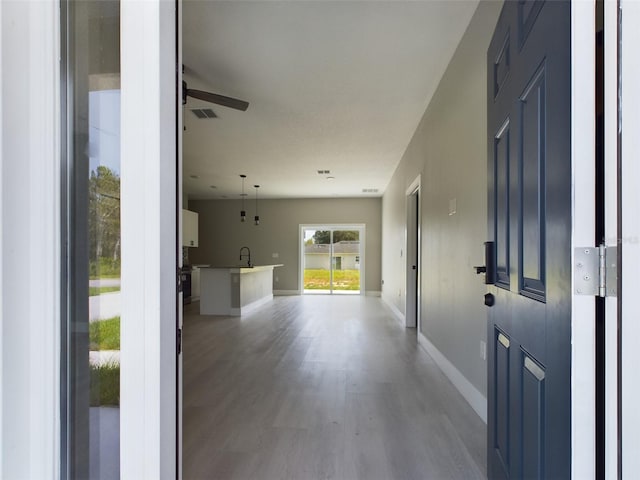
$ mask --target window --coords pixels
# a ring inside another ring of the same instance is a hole
[[[69,129],[65,138],[67,177],[65,232],[66,283],[67,309],[63,335],[63,398],[67,399],[64,406],[63,451],[67,451],[63,465],[63,478],[119,478],[119,473],[120,326],[120,2],[110,0],[91,2],[68,2],[63,5],[63,47],[66,70],[63,74],[63,102],[66,98],[66,124]]]

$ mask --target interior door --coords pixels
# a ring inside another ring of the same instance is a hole
[[[406,264],[406,291],[405,326],[409,328],[415,328],[419,327],[418,323],[419,311],[419,227],[420,223],[419,214],[419,187],[409,191],[411,192],[407,196]]]
[[[494,277],[485,298],[488,308],[488,478],[571,478],[571,124],[571,21],[570,3],[561,1],[505,2],[488,51],[488,231],[494,243]]]

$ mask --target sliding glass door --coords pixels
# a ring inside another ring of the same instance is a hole
[[[306,294],[361,294],[362,286],[364,266],[363,244],[364,236],[364,226],[350,226],[310,225],[301,227],[301,265],[302,291]]]

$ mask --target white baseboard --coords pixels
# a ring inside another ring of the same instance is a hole
[[[433,359],[443,372],[474,410],[478,414],[485,424],[487,423],[487,399],[435,346],[430,341],[425,335],[418,331],[418,342]]]
[[[387,300],[385,296],[381,296],[382,301],[384,302],[387,307],[391,310],[395,317],[404,328],[405,326],[405,315],[394,305]]]
[[[276,296],[290,296],[301,295],[301,292],[297,290],[273,290],[273,295]],[[365,291],[365,296],[381,297],[381,292],[379,291]]]
[[[297,290],[273,290],[273,295],[276,296],[289,296],[300,295],[300,292]]]

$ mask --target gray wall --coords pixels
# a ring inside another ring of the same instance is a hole
[[[406,221],[406,190],[418,175],[422,174],[421,193],[422,250],[421,277],[421,331],[476,388],[486,395],[486,364],[480,357],[480,341],[486,341],[486,309],[483,304],[485,289],[482,276],[475,275],[473,265],[483,265],[483,243],[487,237],[487,209],[486,71],[486,52],[501,6],[501,2],[481,2],[444,75],[383,197],[383,299],[405,313],[405,262],[400,250],[404,249]],[[456,198],[457,213],[449,216],[449,201]]]
[[[367,291],[380,291],[381,277],[381,231],[382,225],[381,198],[351,199],[332,199],[259,200],[259,211],[261,222],[259,226],[253,225],[254,205],[250,202],[246,203],[247,220],[244,224],[240,222],[241,201],[221,200],[189,200],[189,209],[199,213],[199,248],[190,248],[189,259],[192,264],[235,265],[239,263],[239,248],[246,245],[251,249],[252,264],[284,264],[274,273],[274,290],[299,290],[299,224],[365,224],[365,262],[365,287]],[[272,253],[278,253],[279,258],[273,258]]]

